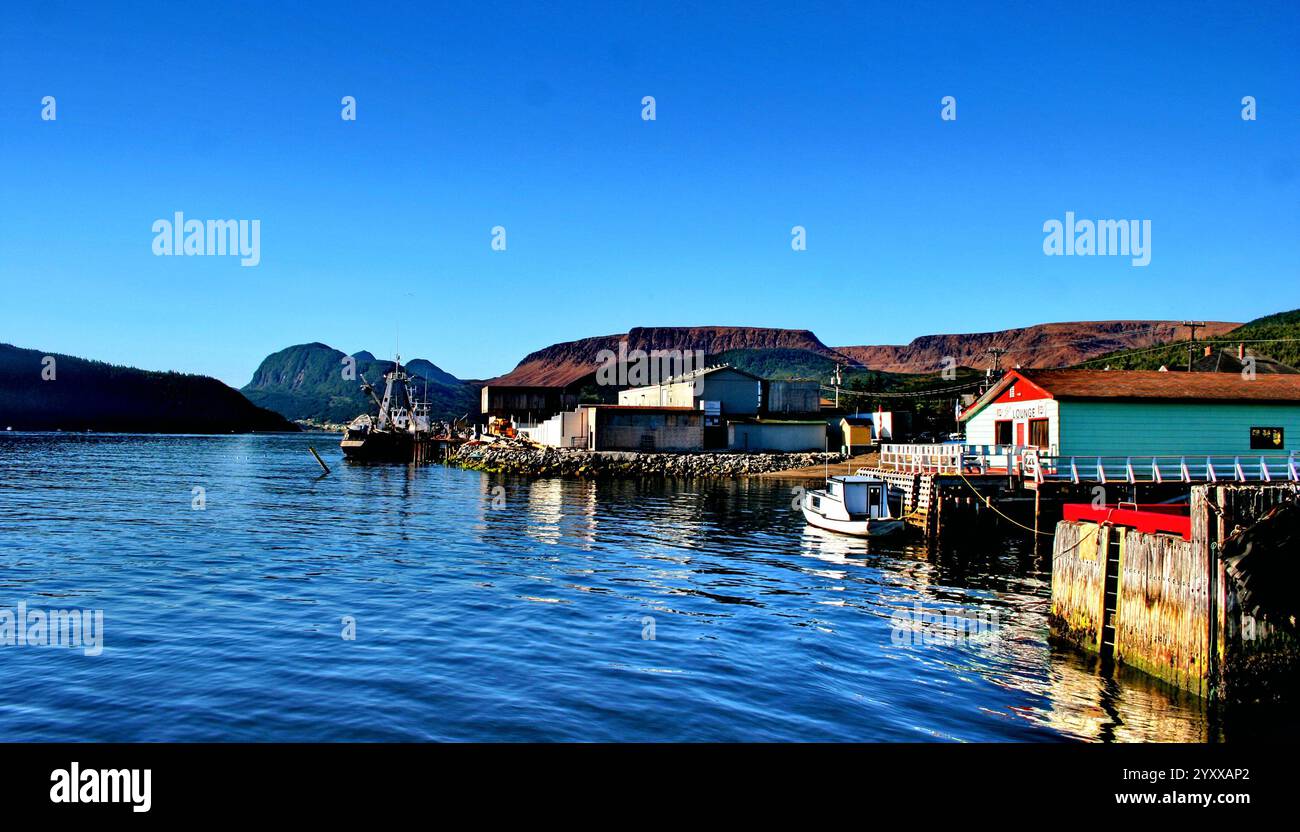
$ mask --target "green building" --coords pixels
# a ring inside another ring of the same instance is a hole
[[[1036,448],[1049,455],[1072,456],[1186,455],[1242,455],[1295,451],[1300,445],[1300,375],[1060,369],[1042,370],[1012,369],[961,414],[967,445],[1009,445]]]

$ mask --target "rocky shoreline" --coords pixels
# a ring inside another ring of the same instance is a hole
[[[693,478],[756,476],[781,471],[841,462],[846,458],[840,453],[751,453],[744,452],[662,453],[621,452],[532,446],[513,442],[498,442],[486,444],[466,444],[454,451],[446,462],[463,468],[495,473],[507,473],[536,476],[564,476],[582,478],[626,478],[669,477]]]

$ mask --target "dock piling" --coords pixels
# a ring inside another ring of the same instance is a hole
[[[325,475],[331,473],[330,469],[323,460],[317,451],[311,446],[309,446],[309,450],[324,471]]]

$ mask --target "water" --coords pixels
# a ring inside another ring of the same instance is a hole
[[[504,478],[442,467],[362,467],[342,463],[333,436],[192,437],[0,434],[0,608],[103,609],[105,638],[100,656],[70,647],[0,646],[7,682],[0,690],[0,741],[431,740],[838,741],[1203,740],[1219,736],[1196,699],[1135,673],[1110,681],[1085,657],[1047,643],[1050,580],[1044,559],[994,541],[959,555],[859,541],[810,530],[792,509],[789,482],[602,483]],[[908,643],[891,621],[920,604],[927,610],[958,610],[996,624],[996,637]],[[334,473],[323,477],[307,445],[321,450]],[[355,618],[355,641],[342,638],[347,616]]]

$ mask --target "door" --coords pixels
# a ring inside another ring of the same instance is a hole
[[[1025,422],[1017,422],[1015,425],[1015,444],[1017,447],[1021,447],[1025,446]]]

